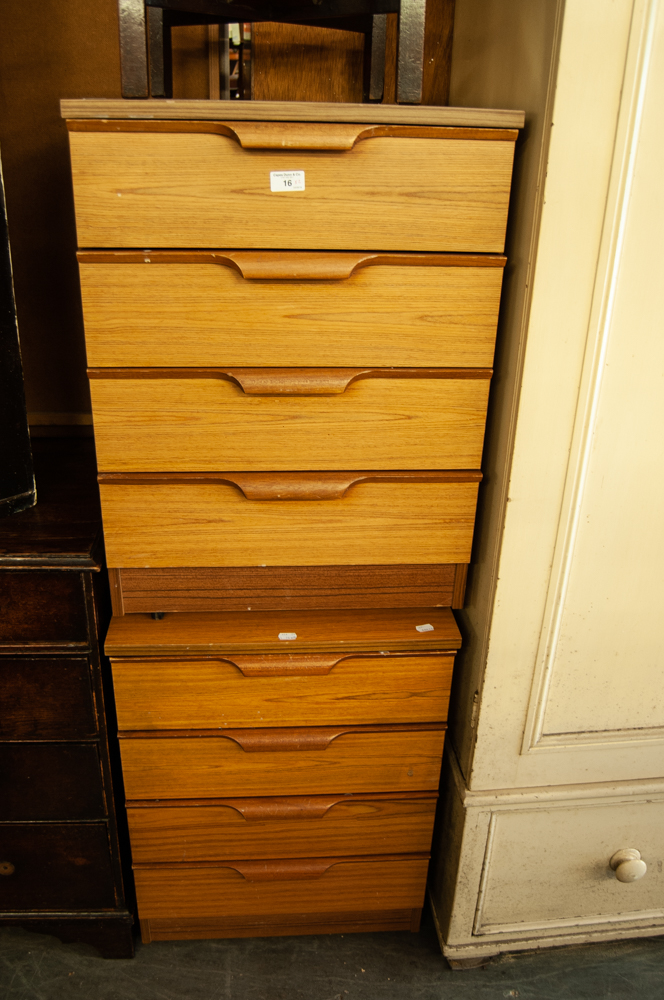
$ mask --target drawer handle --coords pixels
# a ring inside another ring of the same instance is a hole
[[[348,729],[308,728],[300,729],[236,730],[220,734],[232,740],[246,752],[274,752],[326,750],[333,741],[348,732]]]
[[[393,379],[411,379],[490,380],[493,369],[396,368],[191,368],[88,368],[88,378],[95,380],[134,380],[143,381],[151,379],[215,379],[233,382],[247,395],[290,396],[333,395],[343,394],[350,385],[358,380],[376,378]]]
[[[98,473],[98,482],[102,485],[148,485],[221,483],[234,486],[242,492],[246,499],[253,501],[322,501],[342,499],[350,487],[364,482],[413,483],[479,483],[483,477],[480,471],[447,471],[430,471],[396,472],[380,471],[352,472],[229,472],[191,473]]]
[[[634,882],[642,878],[647,873],[647,865],[641,858],[640,852],[635,849],[621,849],[612,856],[609,863],[611,868],[615,873],[617,879],[624,883]]]
[[[220,803],[235,810],[248,821],[259,821],[267,819],[322,819],[330,809],[342,802],[361,802],[367,800],[351,795],[329,795],[312,797],[298,796],[269,798],[227,799]]]
[[[374,265],[395,266],[465,267],[505,267],[506,257],[494,254],[477,255],[470,254],[371,252],[322,251],[244,251],[226,250],[204,251],[97,251],[78,251],[77,258],[81,264],[126,264],[130,263],[216,265],[229,267],[247,280],[304,281],[338,281],[350,278],[357,269]]]
[[[372,253],[322,252],[309,253],[296,251],[287,253],[257,251],[247,252],[216,252],[212,254],[215,263],[233,268],[246,280],[282,280],[301,281],[306,280],[335,281],[348,280],[357,268],[382,262],[386,255]],[[402,263],[400,258],[388,261],[392,263]],[[403,262],[416,263],[405,258]]]
[[[284,881],[314,879],[319,878],[334,865],[339,862],[334,859],[315,859],[297,860],[285,859],[287,860],[263,861],[247,861],[227,863],[222,866],[234,869],[247,881]]]
[[[335,665],[348,656],[342,655],[295,655],[286,657],[278,654],[247,655],[232,657],[224,657],[223,661],[233,664],[245,677],[309,676],[314,675],[328,675]]]
[[[8,861],[0,861],[0,875],[5,876],[11,876],[15,872],[15,868],[14,864]]]

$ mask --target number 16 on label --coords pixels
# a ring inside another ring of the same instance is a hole
[[[305,172],[302,170],[295,170],[291,171],[270,171],[270,188],[271,192],[278,192],[305,191]]]

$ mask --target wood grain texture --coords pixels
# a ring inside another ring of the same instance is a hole
[[[45,740],[40,742],[0,742],[0,820],[13,821],[64,820],[102,820],[107,816],[108,806],[97,742],[53,742]]]
[[[468,563],[457,564],[455,570],[454,587],[451,607],[455,609],[459,609],[463,608],[465,598],[468,570]]]
[[[138,868],[135,872],[139,910],[148,921],[154,918],[238,917],[270,914],[275,916],[325,911],[342,912],[350,910],[416,908],[423,904],[428,861],[426,857],[400,860],[368,861],[361,859],[336,863],[323,875],[315,879],[280,882],[249,882],[233,869],[218,867],[163,866],[158,868]]]
[[[15,869],[11,875],[2,877],[2,910],[47,910],[58,911],[115,909],[118,902],[115,890],[111,856],[109,849],[107,826],[105,822],[89,823],[13,823],[0,826],[2,860],[12,863]]]
[[[516,141],[519,130],[508,129],[459,128],[401,125],[373,125],[367,126],[336,123],[332,124],[253,122],[154,121],[144,122],[133,120],[119,122],[105,121],[67,121],[68,132],[82,132],[202,134],[227,136],[235,140],[244,149],[281,150],[348,151],[361,141],[374,138],[417,138],[501,141]]]
[[[222,135],[197,134],[86,132],[71,131],[70,141],[79,246],[86,247],[220,247],[234,244],[239,247],[503,252],[514,142],[423,138],[372,138],[345,152],[332,152],[242,149],[235,140]],[[305,190],[275,193],[270,190],[270,171],[305,170]]]
[[[28,740],[89,739],[97,736],[98,728],[91,684],[90,665],[87,657],[57,659],[25,656],[19,657],[0,657],[0,740]]]
[[[454,583],[457,567],[453,564],[434,565],[285,567],[165,568],[147,570],[126,568],[113,571],[119,577],[122,607],[114,610],[114,614],[162,612],[277,610],[315,608],[322,609],[453,606]]]
[[[461,636],[450,608],[342,610],[292,610],[284,611],[168,614],[160,621],[144,613],[112,618],[105,642],[105,651],[108,656],[164,656],[267,653],[290,654],[344,652],[380,652],[457,651],[461,644]],[[279,633],[296,633],[296,640],[278,640]],[[416,627],[423,624],[431,624],[434,629],[421,632]]]
[[[242,665],[222,660],[188,658],[169,660],[113,660],[113,678],[119,729],[127,730],[289,726],[446,721],[454,656],[430,654],[421,656],[347,657],[332,666],[311,664],[312,672],[305,673],[307,663],[294,663],[288,672],[288,657],[274,657],[276,663],[255,665],[245,673]]]
[[[285,100],[360,103],[362,99],[364,48],[364,33],[315,26],[293,25],[271,22],[258,22],[252,26],[252,71],[253,99],[263,101],[281,101]]]
[[[110,263],[120,264],[125,263],[215,264],[231,268],[248,280],[346,280],[359,269],[374,266],[452,267],[505,267],[508,258],[499,254],[410,253],[323,251],[189,250],[138,251],[134,250],[79,250],[76,255],[79,263],[99,264]]]
[[[34,649],[60,646],[64,648],[87,647],[89,643],[88,626],[84,598],[84,587],[82,573],[73,571],[54,574],[51,570],[36,571],[20,566],[0,573],[0,649],[10,650],[24,648],[27,643]]]
[[[270,367],[343,366],[488,367],[492,365],[502,278],[502,257],[491,257],[499,266],[476,266],[471,255],[467,259],[473,266],[461,266],[445,254],[414,267],[400,262],[360,267],[346,280],[313,281],[308,279],[247,281],[236,270],[211,263],[209,253],[200,258],[193,252],[183,264],[179,253],[140,255],[149,266],[118,252],[113,263],[99,253],[102,263],[90,263],[92,253],[81,254],[80,271],[89,365],[94,366],[219,366],[234,365]],[[270,269],[286,273],[303,267],[282,253],[280,265],[269,260]],[[252,274],[262,266],[258,260],[246,266]],[[318,269],[313,253],[307,267]],[[242,318],[229,324],[228,315]],[[357,257],[343,264],[344,271]]]
[[[370,793],[364,796],[323,796],[241,800],[227,800],[222,804],[129,804],[128,811],[134,864],[262,858],[295,858],[321,854],[326,856],[428,852],[430,848],[436,802],[435,793],[424,793],[414,798],[390,796],[386,793]],[[267,815],[252,816],[251,806],[265,804]]]
[[[298,378],[286,372],[280,382],[264,378],[231,380],[210,372],[207,377],[161,377],[153,370],[146,379],[140,370],[129,370],[130,378],[92,378],[90,383],[99,471],[209,471],[225,468],[241,470],[416,469],[477,469],[481,462],[490,379],[436,377],[432,372],[428,377],[400,377],[400,372],[380,372],[381,377],[352,378],[352,373],[307,376],[306,368]]]
[[[269,915],[256,915],[252,917],[201,917],[175,918],[165,917],[140,920],[141,936],[143,943],[160,940],[261,937],[340,933],[367,933],[389,931],[418,931],[420,923],[421,908],[378,911],[370,909],[336,912],[280,915],[276,917]]]
[[[330,741],[325,749],[244,750],[235,739],[249,736],[248,731],[235,731],[232,739],[228,734],[212,736],[125,736],[120,740],[125,791],[129,799],[152,799],[279,795],[308,795],[326,792],[408,791],[437,790],[445,732],[442,726],[427,728],[413,725],[410,729],[399,727],[344,732]],[[309,731],[305,729],[300,734],[304,740]]]
[[[147,482],[136,484],[102,482],[100,488],[108,564],[121,567],[225,566],[421,563],[468,562],[470,558],[478,482],[362,482],[352,488],[339,500],[248,500],[236,487],[224,483],[187,480],[173,483]]]
[[[62,117],[66,119],[95,119],[192,120],[313,121],[411,124],[458,127],[523,128],[526,113],[518,110],[367,104],[265,101],[237,102],[201,100],[142,100],[138,102],[129,100],[67,99],[60,102]]]

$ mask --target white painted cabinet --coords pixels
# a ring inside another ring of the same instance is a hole
[[[664,933],[664,650],[661,638],[664,597],[664,230],[664,4],[659,0],[511,0],[457,0],[451,100],[455,103],[526,108],[529,123],[518,159],[502,331],[485,464],[487,483],[480,509],[480,534],[463,625],[469,638],[459,676],[449,743],[447,809],[432,895],[444,952],[454,962],[542,944]],[[614,852],[628,847],[640,851],[648,871],[634,883],[620,883],[608,864]]]

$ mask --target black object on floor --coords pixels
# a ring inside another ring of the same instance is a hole
[[[664,992],[664,937],[572,947],[501,956],[484,968],[452,972],[442,957],[429,917],[419,934],[399,933],[173,942],[138,945],[135,960],[104,960],[89,946],[60,944],[56,939],[13,928],[0,929],[0,996],[5,1000],[247,1000],[500,1000],[515,997],[525,1000],[660,1000]]]

